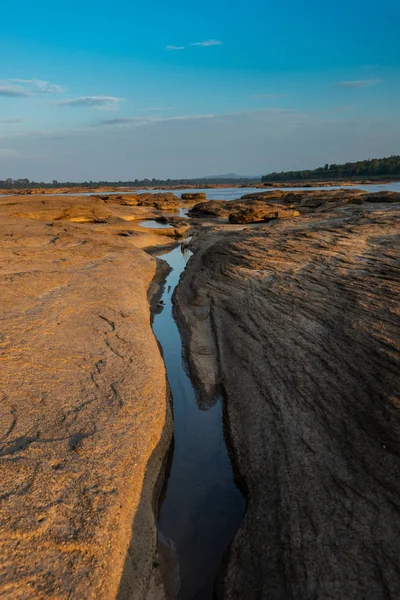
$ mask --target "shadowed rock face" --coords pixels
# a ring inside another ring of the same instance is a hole
[[[387,204],[350,206],[319,215],[309,215],[242,231],[204,228],[194,237],[193,248],[197,249],[176,293],[177,309],[188,347],[192,371],[206,402],[219,384],[225,389],[228,420],[238,469],[247,492],[248,505],[244,522],[232,545],[227,568],[221,579],[222,597],[233,599],[303,600],[307,598],[332,599],[397,599],[400,595],[400,523],[399,304],[399,208]]]
[[[169,443],[172,427],[164,365],[151,330],[147,289],[162,265],[136,247],[171,243],[171,239],[132,229],[130,236],[124,236],[129,219],[150,216],[149,210],[104,205],[98,198],[27,198],[5,198],[0,200],[0,296],[1,300],[0,367],[0,596],[9,600],[39,598],[111,600],[116,597],[123,572],[128,573],[128,587],[121,586],[120,598],[141,598],[145,594],[153,563],[156,539],[152,502],[159,471]]]

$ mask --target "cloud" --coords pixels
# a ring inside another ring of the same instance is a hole
[[[56,84],[52,84],[47,81],[42,80],[30,79],[32,80],[24,79],[10,79],[11,82],[25,85],[29,88],[32,93],[63,93],[67,90],[63,86]]]
[[[210,46],[218,46],[222,45],[222,42],[218,40],[211,39],[209,40],[202,41],[200,42],[192,43],[191,46],[209,47]]]
[[[154,123],[142,126],[131,124],[72,130],[68,124],[64,124],[65,129],[57,132],[65,137],[55,142],[57,131],[45,132],[31,132],[27,135],[10,135],[8,139],[0,139],[0,147],[21,152],[19,157],[5,159],[7,176],[15,178],[27,177],[36,180],[73,180],[78,181],[108,179],[114,181],[148,177],[171,178],[202,176],[206,173],[219,173],[238,172],[247,174],[316,167],[321,164],[321,155],[329,163],[339,163],[359,159],[368,156],[386,156],[397,152],[400,133],[400,122],[397,114],[393,117],[385,116],[378,119],[364,118],[356,111],[354,116],[323,114],[316,110],[305,115],[299,112],[281,111],[278,106],[274,111],[267,109],[230,114],[216,114],[214,118],[184,115],[180,120]],[[127,118],[131,115],[97,112],[97,119]],[[131,118],[138,117],[137,113],[132,113]]]
[[[183,46],[168,45],[165,49],[168,51],[180,51],[185,49],[185,47]]]
[[[149,125],[173,121],[182,121],[214,118],[221,115],[211,114],[197,114],[195,115],[186,115],[170,117],[155,117],[151,116],[135,117],[125,117],[101,120],[93,125],[95,127],[113,126],[118,127],[135,127]]]
[[[146,117],[121,117],[119,118],[105,119],[98,122],[92,126],[119,126],[148,123]]]
[[[158,112],[169,111],[173,110],[173,107],[164,107],[160,108],[146,108],[138,109],[138,112]]]
[[[179,115],[170,117],[145,115],[142,117],[125,117],[106,119],[94,123],[92,127],[107,127],[126,128],[147,126],[152,125],[171,122],[207,120],[212,119],[221,119],[229,117],[236,117],[245,115],[252,116],[262,115],[277,116],[294,116],[300,120],[304,115],[295,109],[277,108],[268,108],[259,110],[241,111],[221,113],[205,113],[199,114]]]
[[[0,97],[13,98],[22,97],[26,97],[30,95],[27,91],[20,87],[7,85],[0,85]]]
[[[31,80],[25,79],[9,79],[0,81],[0,96],[13,98],[22,97],[28,97],[37,94],[41,94],[62,93],[66,91],[64,87],[56,84],[52,84],[47,81],[32,79]]]
[[[68,99],[60,101],[56,103],[59,106],[82,107],[88,107],[105,110],[118,110],[120,101],[125,100],[123,98],[108,96],[98,95],[100,96],[86,96],[75,98]]]
[[[347,88],[359,88],[368,87],[376,85],[383,83],[383,80],[379,79],[371,79],[367,80],[361,80],[343,81],[338,83],[336,87]]]
[[[0,123],[7,124],[16,124],[24,122],[23,119],[17,118],[9,118],[5,119],[0,119]]]

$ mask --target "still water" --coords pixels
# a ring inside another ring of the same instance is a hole
[[[177,553],[181,582],[181,600],[211,600],[213,593],[213,584],[223,554],[239,527],[245,510],[245,501],[235,482],[224,435],[222,400],[217,399],[213,407],[199,407],[195,391],[187,374],[182,357],[182,345],[180,335],[172,313],[172,295],[191,253],[181,245],[161,257],[173,268],[166,280],[159,313],[154,315],[153,330],[162,347],[168,377],[173,397],[174,425],[174,440],[172,462],[162,494],[158,518],[158,526],[162,534],[173,541]]]
[[[158,222],[154,220],[144,220],[140,222],[140,226],[143,227],[153,229],[169,229],[173,228],[172,225],[165,223]]]
[[[232,188],[210,189],[188,189],[166,190],[137,190],[137,194],[144,193],[160,193],[171,192],[179,196],[184,193],[206,193],[208,200],[232,200],[237,199],[246,194],[263,191],[267,191],[272,188],[261,188],[248,187],[246,188]],[[388,184],[372,184],[351,186],[340,186],[308,188],[273,188],[274,189],[282,189],[286,191],[317,190],[321,189],[328,190],[340,189],[343,187],[346,189],[361,189],[370,192],[374,192],[386,190],[400,192],[400,182],[393,182]],[[79,193],[61,194],[63,195],[75,195],[82,196],[119,194],[117,195],[132,194],[133,190],[129,192],[114,192],[92,193]],[[45,194],[49,196],[60,194]],[[4,195],[0,194],[0,197]]]

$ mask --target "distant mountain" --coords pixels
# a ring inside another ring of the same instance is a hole
[[[213,180],[214,179],[236,179],[240,180],[247,179],[252,180],[261,179],[262,175],[252,176],[244,176],[238,175],[234,173],[227,173],[229,174],[218,175],[208,176],[203,178],[203,176],[201,179]]]

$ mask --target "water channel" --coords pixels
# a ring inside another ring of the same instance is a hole
[[[182,344],[178,328],[173,316],[172,295],[192,252],[180,245],[161,257],[172,269],[166,279],[163,293],[159,306],[160,312],[154,315],[153,330],[162,347],[167,374],[173,397],[174,427],[174,441],[170,463],[161,497],[158,518],[158,527],[162,534],[174,542],[178,560],[181,582],[180,600],[210,600],[213,596],[213,585],[223,554],[239,527],[245,510],[245,501],[235,482],[225,439],[222,401],[218,398],[213,406],[206,409],[198,404],[195,391],[185,368],[182,356]]]

